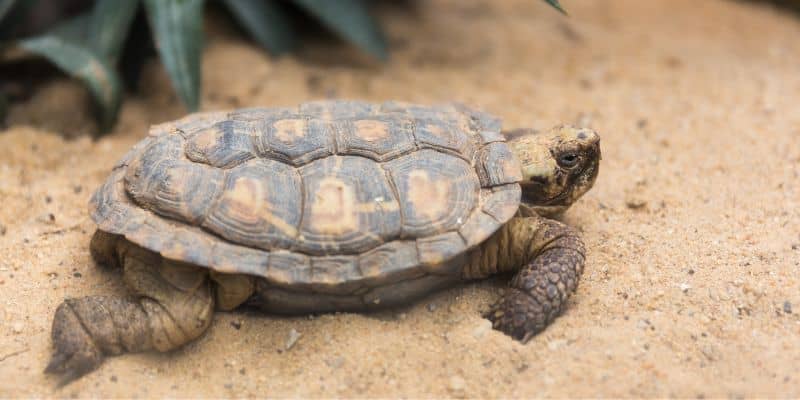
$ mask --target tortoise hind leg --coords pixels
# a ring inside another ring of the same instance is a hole
[[[124,238],[120,235],[113,234],[97,229],[93,235],[90,242],[90,251],[93,259],[100,265],[115,268],[119,267],[119,259],[116,252],[117,244]]]
[[[62,374],[64,384],[94,369],[101,364],[105,356],[153,350],[164,351],[172,350],[200,336],[210,324],[214,308],[211,284],[206,270],[164,260],[158,255],[140,248],[129,245],[124,254],[124,280],[135,296],[131,298],[93,296],[66,300],[58,307],[53,321],[52,336],[54,352],[45,372]]]

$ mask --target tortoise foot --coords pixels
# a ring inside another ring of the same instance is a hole
[[[103,353],[86,330],[75,311],[71,307],[69,299],[58,307],[53,322],[52,337],[54,349],[51,359],[45,370],[46,373],[61,375],[60,385],[64,385],[97,368],[102,362],[104,358]]]
[[[483,316],[491,321],[493,328],[502,332],[523,343],[527,342],[534,336],[543,330],[551,320],[550,315],[551,307],[548,303],[542,304],[532,296],[516,288],[509,288],[503,297],[491,307],[490,311]]]

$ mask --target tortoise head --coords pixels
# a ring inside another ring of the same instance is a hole
[[[511,147],[521,164],[523,179],[520,183],[522,190],[522,204],[539,215],[550,217],[561,213],[591,188],[598,174],[601,155],[599,143],[600,139],[599,135],[591,129],[562,125],[542,133],[527,129],[505,132]]]

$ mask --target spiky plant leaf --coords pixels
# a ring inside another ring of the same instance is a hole
[[[553,7],[562,13],[566,15],[567,14],[565,10],[563,9],[558,0],[543,0]]]
[[[119,57],[125,40],[139,4],[139,0],[97,0],[92,10],[88,30],[88,38],[93,49],[101,56],[111,64],[115,64]]]
[[[198,109],[200,88],[200,59],[202,43],[202,20],[203,0],[144,0],[157,50],[175,89],[184,104],[191,111]]]
[[[101,130],[105,131],[110,128],[115,120],[121,101],[121,84],[116,72],[97,54],[91,49],[80,44],[74,43],[52,34],[47,34],[19,41],[19,46],[24,49],[47,59],[66,73],[84,82],[97,105],[100,117]]]
[[[16,0],[0,0],[0,40],[10,39],[15,34],[17,29],[24,20],[30,9],[38,5],[40,0],[26,0],[22,1]]]
[[[255,0],[224,0],[224,2],[233,15],[259,44],[274,55],[280,55],[292,49],[295,43],[293,30],[288,22],[288,17],[279,3],[271,1]]]
[[[322,0],[293,0],[300,6],[319,19],[330,29],[374,56],[381,60],[388,60],[387,44],[382,32],[369,13],[364,1],[358,0],[340,0],[336,1]]]
[[[3,19],[8,15],[9,15],[13,8],[17,0],[0,0],[0,22],[3,22]]]

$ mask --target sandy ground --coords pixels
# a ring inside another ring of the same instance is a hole
[[[122,291],[119,274],[97,268],[90,259],[87,244],[94,228],[86,212],[86,201],[117,159],[146,132],[147,125],[183,114],[157,62],[147,68],[140,95],[128,98],[114,133],[94,143],[86,134],[95,129],[81,102],[86,98],[79,86],[63,78],[41,87],[27,103],[12,107],[8,128],[0,140],[0,397],[225,397],[232,396],[367,397],[563,397],[567,396],[800,397],[800,76],[800,19],[765,7],[724,0],[564,0],[572,15],[564,19],[536,1],[421,1],[416,13],[389,8],[380,12],[394,46],[393,62],[381,67],[313,44],[295,56],[274,61],[224,27],[214,29],[204,54],[203,109],[294,104],[308,99],[332,96],[373,100],[397,99],[427,103],[456,99],[503,116],[507,127],[546,128],[562,121],[592,125],[602,134],[604,158],[597,186],[566,215],[566,221],[582,230],[589,250],[587,272],[565,315],[525,346],[487,328],[479,314],[498,296],[504,282],[497,280],[451,289],[404,308],[370,315],[343,314],[288,318],[250,313],[219,313],[206,336],[172,354],[132,355],[110,359],[96,372],[64,388],[42,373],[50,352],[50,322],[56,306],[66,297]],[[286,351],[287,338],[293,329],[302,334],[295,345]]]

